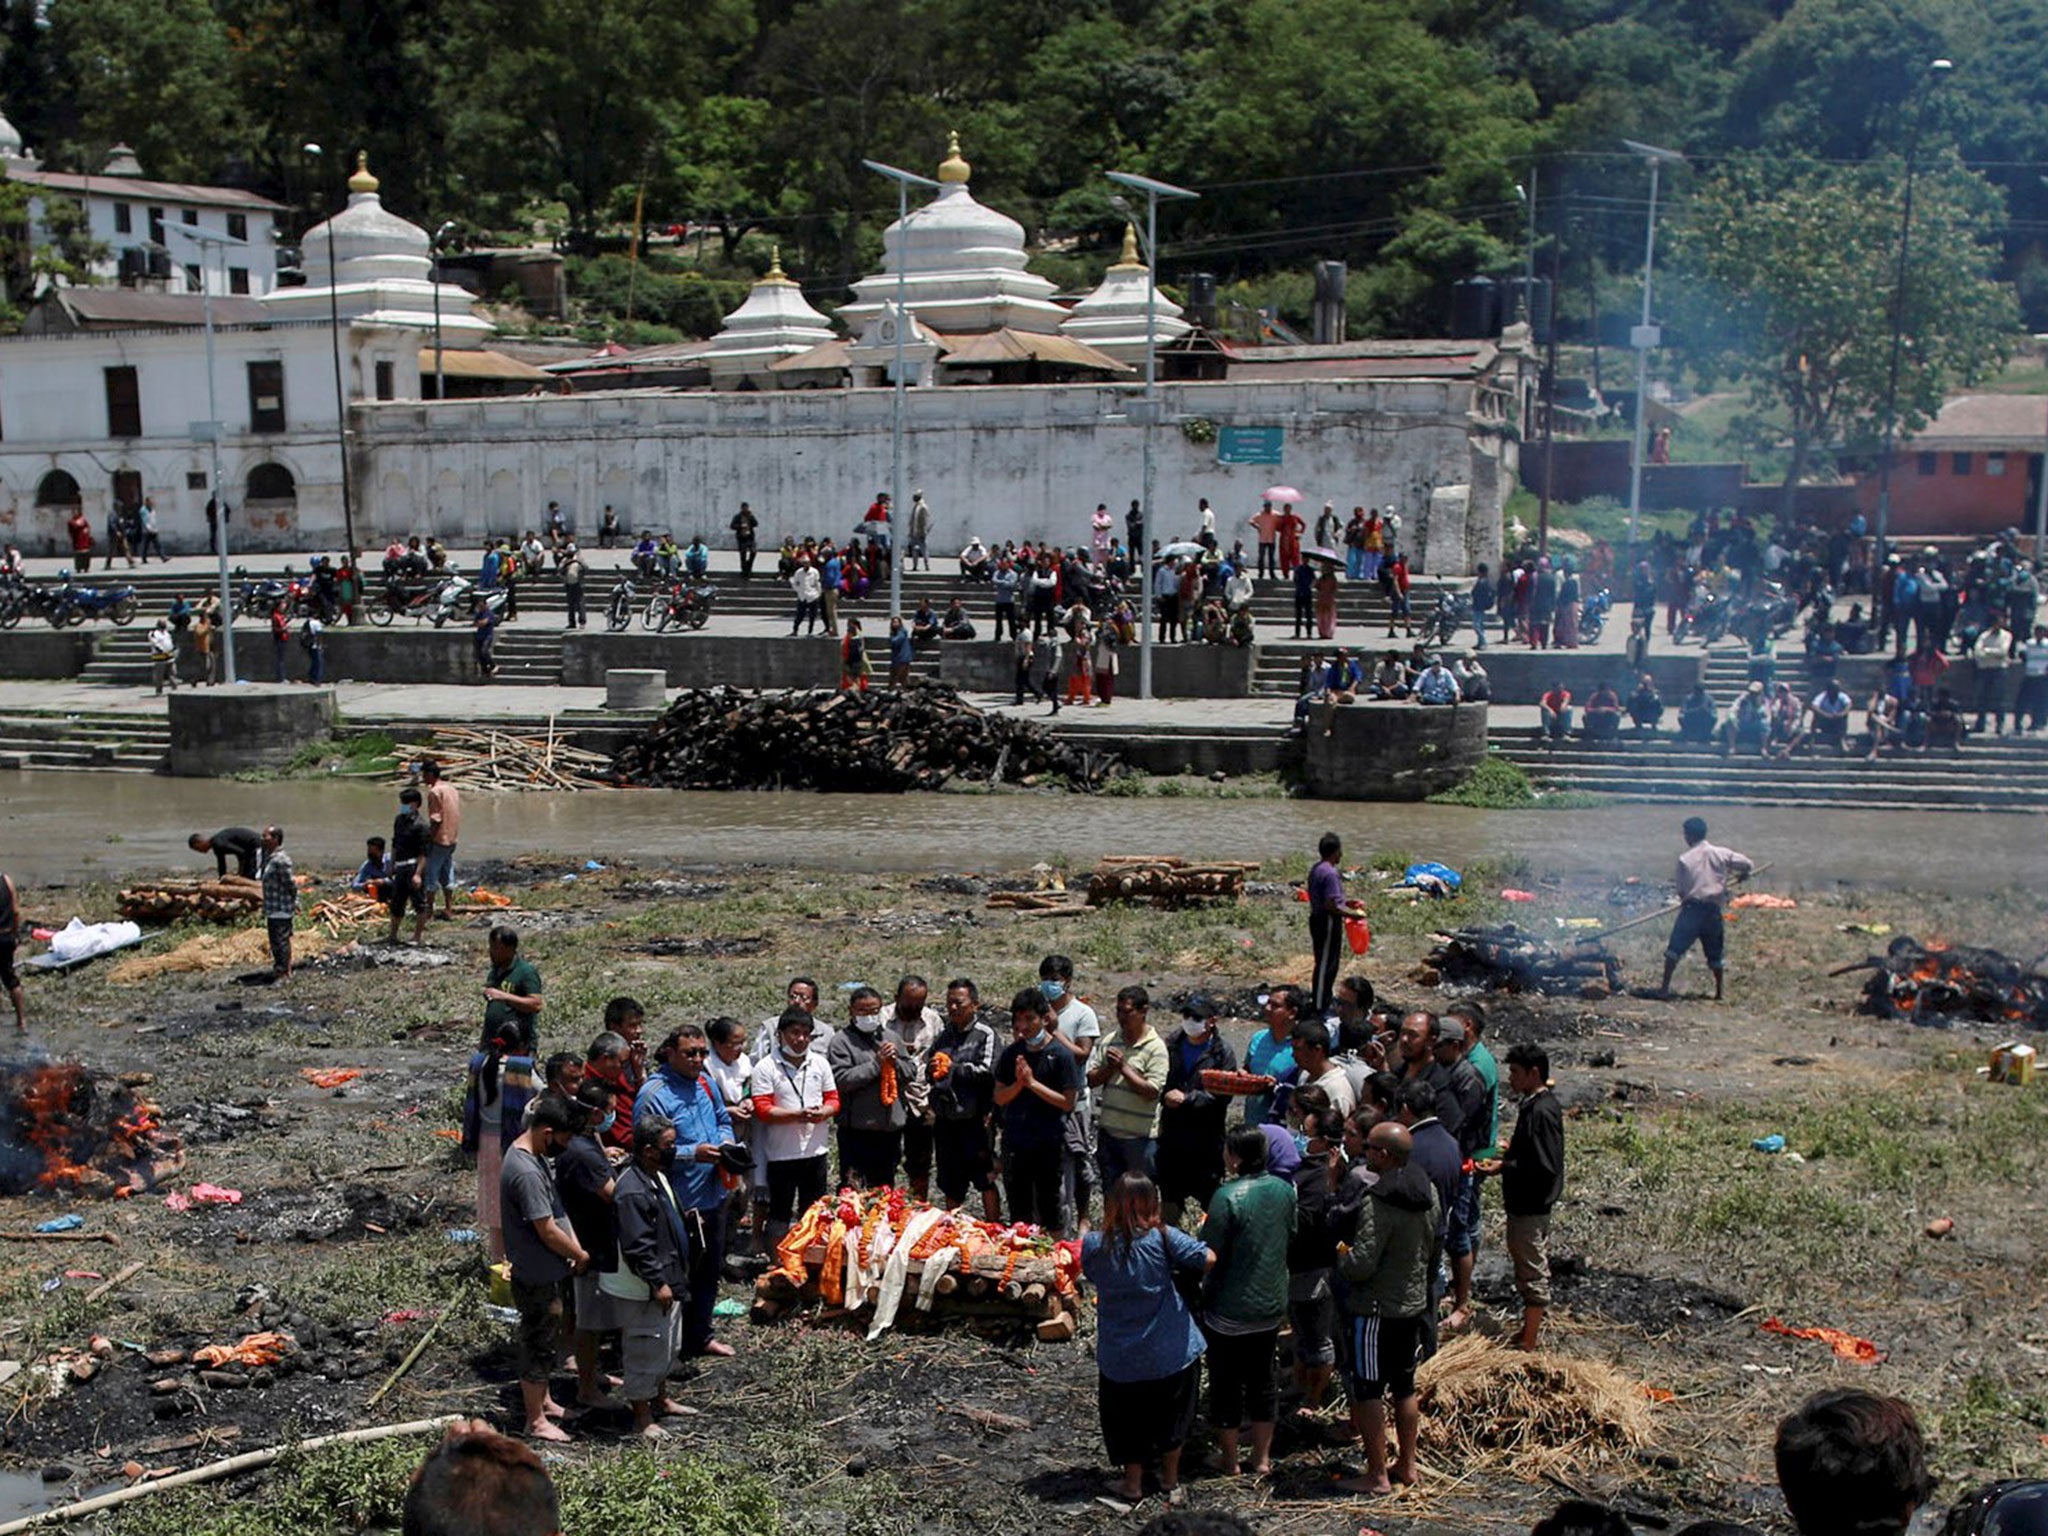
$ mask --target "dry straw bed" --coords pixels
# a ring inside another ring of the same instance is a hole
[[[1527,1479],[1565,1473],[1619,1454],[1631,1454],[1647,1448],[1654,1438],[1653,1405],[1647,1385],[1601,1363],[1552,1353],[1525,1353],[1476,1335],[1449,1342],[1418,1371],[1425,1450],[1437,1461],[1465,1469],[1485,1464]]]

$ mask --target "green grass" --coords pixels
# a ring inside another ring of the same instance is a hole
[[[284,777],[304,777],[334,774],[350,776],[388,775],[397,772],[397,743],[388,733],[371,731],[307,743],[279,773]]]
[[[1428,803],[1498,810],[1537,809],[1582,809],[1606,804],[1605,796],[1585,791],[1539,791],[1524,769],[1509,759],[1490,753],[1465,780],[1452,788],[1429,796]]]

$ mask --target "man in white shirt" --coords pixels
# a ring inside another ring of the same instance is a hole
[[[2006,708],[2005,697],[2012,638],[2000,617],[1994,615],[1971,647],[1971,656],[1975,672],[1977,713],[1975,729],[1979,734],[1984,730],[1987,712],[1993,721],[1995,733],[2002,735]]]
[[[1714,981],[1714,1000],[1723,998],[1724,927],[1722,913],[1731,880],[1751,874],[1755,866],[1747,856],[1706,841],[1707,825],[1701,817],[1688,818],[1682,828],[1687,847],[1678,860],[1675,883],[1680,909],[1667,945],[1663,978],[1655,996],[1669,999],[1671,981],[1678,963],[1695,942],[1700,945]]]
[[[2021,729],[2021,714],[2025,715],[2024,729],[2030,734],[2039,732],[2048,719],[2048,625],[2035,625],[2030,639],[2022,647],[2022,679],[2020,695],[2015,708],[2015,729]]]
[[[167,685],[175,691],[178,681],[175,668],[175,641],[166,618],[159,617],[149,632],[147,638],[152,666],[155,693],[161,695]]]

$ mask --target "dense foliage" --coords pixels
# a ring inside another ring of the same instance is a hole
[[[1874,206],[1896,195],[1896,164],[1911,133],[1955,204],[1969,207],[2035,322],[2047,321],[2048,115],[2038,111],[2038,82],[2048,70],[2048,0],[975,0],[522,0],[1,0],[0,105],[50,164],[95,167],[115,140],[130,142],[154,176],[243,181],[313,216],[334,204],[354,148],[367,148],[393,205],[430,228],[449,218],[482,233],[553,236],[585,256],[620,249],[639,199],[652,232],[689,226],[693,239],[656,268],[706,263],[727,279],[761,263],[750,237],[778,239],[787,265],[827,302],[872,265],[895,198],[862,157],[930,170],[950,128],[961,132],[981,197],[1024,220],[1057,281],[1085,282],[1112,258],[1121,224],[1100,172],[1120,166],[1202,189],[1202,201],[1174,206],[1161,229],[1172,276],[1203,268],[1297,323],[1307,310],[1307,268],[1320,257],[1349,262],[1354,333],[1441,332],[1455,280],[1519,268],[1527,230],[1517,185],[1535,181],[1540,232],[1565,242],[1562,309],[1570,322],[1624,314],[1641,239],[1644,170],[1619,148],[1624,134],[1685,150],[1692,160],[1668,185],[1676,209],[1739,156],[1877,167],[1855,197]],[[707,296],[649,283],[638,319],[684,331],[700,326]],[[1925,65],[1938,54],[1957,61],[1949,79],[1931,85]],[[590,269],[611,291],[617,270]]]

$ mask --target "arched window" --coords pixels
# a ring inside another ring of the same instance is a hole
[[[245,494],[248,501],[289,501],[295,499],[296,491],[294,478],[289,470],[275,463],[264,463],[250,470]]]
[[[82,500],[79,484],[70,474],[60,470],[52,470],[42,477],[37,489],[36,504],[40,506],[79,506]]]

